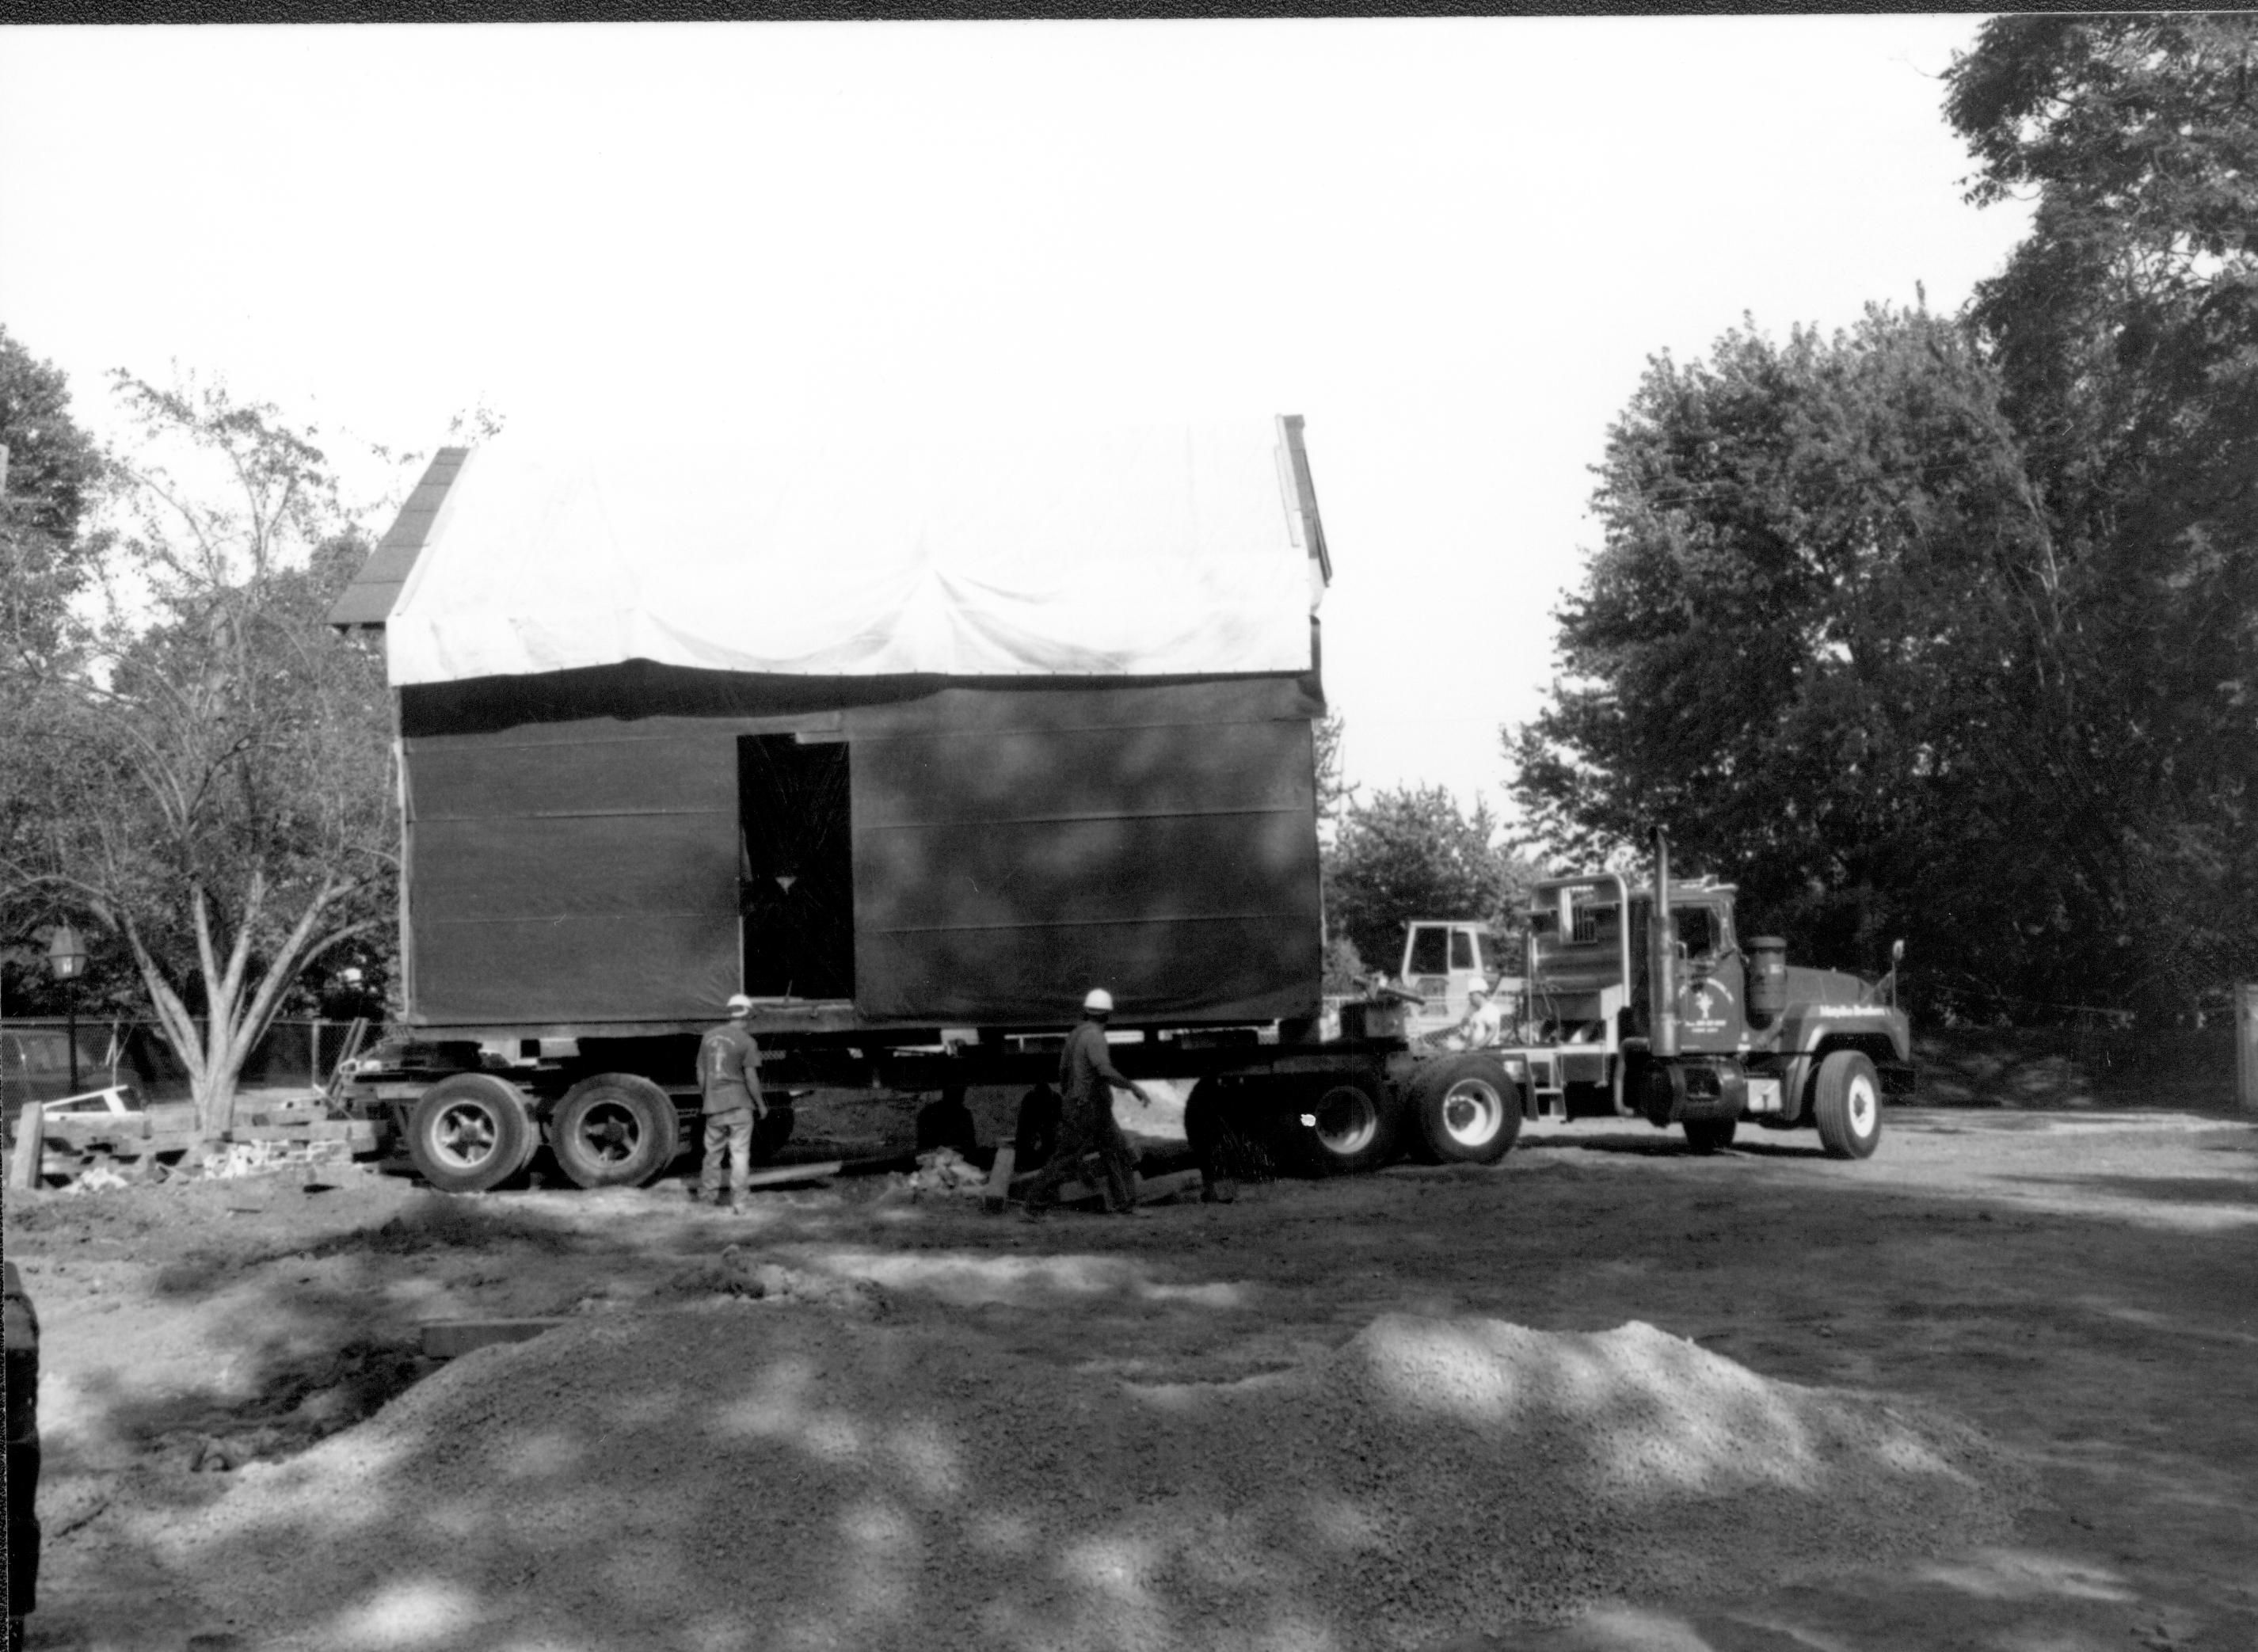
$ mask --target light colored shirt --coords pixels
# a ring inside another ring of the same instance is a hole
[[[756,1040],[742,1023],[735,1020],[707,1032],[701,1043],[697,1063],[701,1090],[708,1098],[719,1096],[733,1103],[740,1094],[756,1104],[761,1095],[757,1068],[759,1053]]]
[[[1494,997],[1486,999],[1470,1008],[1466,1017],[1444,1035],[1457,1049],[1480,1049],[1498,1042],[1502,1025],[1502,1016]]]
[[[1061,1055],[1060,1086],[1064,1104],[1070,1109],[1079,1105],[1110,1112],[1111,1103],[1108,1085],[1128,1088],[1132,1082],[1111,1064],[1104,1029],[1096,1022],[1086,1020],[1078,1025],[1069,1038]]]

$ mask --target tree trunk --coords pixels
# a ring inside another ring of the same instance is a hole
[[[188,1074],[198,1137],[209,1143],[231,1129],[242,1068],[271,1023],[283,992],[311,961],[328,947],[370,926],[353,924],[317,937],[321,918],[350,888],[331,881],[316,892],[278,947],[246,1003],[245,998],[252,925],[265,897],[264,881],[254,874],[252,897],[224,967],[213,944],[208,903],[201,888],[191,890],[208,1013],[202,1026],[165,978],[130,919],[121,924],[139,964],[160,1029]]]

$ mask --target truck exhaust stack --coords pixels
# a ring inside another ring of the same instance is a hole
[[[1653,898],[1650,912],[1647,935],[1651,1013],[1651,1055],[1658,1060],[1672,1060],[1679,1055],[1679,1029],[1676,1010],[1675,953],[1671,911],[1669,844],[1665,829],[1657,826],[1652,835],[1655,859]]]

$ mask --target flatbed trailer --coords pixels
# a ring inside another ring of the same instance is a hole
[[[331,620],[384,627],[400,734],[403,1034],[353,1075],[357,1104],[394,1120],[427,1180],[465,1191],[501,1185],[546,1143],[571,1179],[593,1187],[648,1181],[682,1149],[697,1111],[693,1050],[733,993],[752,996],[767,1088],[933,1090],[1045,1081],[1086,989],[1111,991],[1125,1072],[1191,1081],[1191,1124],[1256,1106],[1302,1131],[1270,1144],[1290,1157],[1326,1138],[1366,1162],[1438,1071],[1378,1006],[1327,1046],[1318,1039],[1323,947],[1313,725],[1324,713],[1316,610],[1331,571],[1298,417],[1213,429],[1051,436],[986,457],[842,447],[806,454],[551,456],[533,450],[443,450]],[[1490,1061],[1435,1130],[1446,1152],[1502,1152],[1520,1112]],[[778,1108],[756,1144],[773,1152],[791,1122]]]
[[[1704,1020],[1701,1004],[1739,979],[1730,957],[1678,957],[1669,897],[1646,953],[1662,1012],[1645,1021],[1622,897],[1614,953],[1567,938],[1531,955],[1530,1003],[1572,993],[1586,1008],[1512,1051],[1442,1049],[1412,1033],[1462,1002],[1467,971],[1343,1007],[1338,1037],[1322,1036],[1322,916],[1313,722],[1324,714],[1317,610],[1331,571],[1298,417],[1205,429],[1047,433],[998,451],[879,453],[857,441],[797,455],[442,450],[330,620],[384,628],[399,739],[403,1036],[358,1066],[348,1093],[363,1112],[393,1121],[424,1178],[453,1191],[501,1186],[546,1145],[568,1178],[588,1187],[647,1182],[682,1152],[698,1115],[694,1050],[733,994],[750,996],[765,1088],[932,1091],[1044,1082],[1088,989],[1111,991],[1125,1073],[1190,1082],[1186,1132],[1210,1162],[1240,1151],[1317,1171],[1365,1169],[1404,1151],[1480,1163],[1508,1152],[1524,1118],[1591,1084],[1705,1145],[1743,1112],[1800,1117],[1801,1060],[1841,1089],[1833,1047],[1786,1050],[1807,1017]],[[1858,1004],[1844,1049],[1902,1056],[1902,1017]],[[773,1153],[794,1123],[780,1105],[755,1139]],[[1573,926],[1582,908],[1562,892],[1553,918]],[[1802,971],[1821,996],[1856,989]]]

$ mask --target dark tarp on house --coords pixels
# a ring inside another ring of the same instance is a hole
[[[740,737],[787,735],[845,748],[852,858],[853,1000],[863,1020],[899,1025],[1053,1025],[1070,1017],[1088,986],[1108,986],[1125,1023],[1258,1022],[1311,1013],[1321,968],[1311,720],[1324,712],[1315,674],[1119,682],[754,677],[636,664],[541,677],[405,687],[401,703],[408,796],[407,947],[412,1003],[425,1025],[548,1025],[694,1021],[714,1016],[744,976],[739,920],[748,890],[737,758]]]
[[[711,1020],[734,991],[853,1003],[829,1025],[1056,1026],[1094,984],[1112,990],[1124,1024],[1249,1023],[1314,1014],[1321,961],[1311,720],[1323,714],[1313,610],[1331,571],[1298,416],[1204,429],[1048,430],[1031,447],[972,443],[962,465],[847,443],[807,453],[510,450],[443,450],[330,619],[338,626],[384,625],[401,724],[404,810],[403,958],[411,1019],[428,1027],[635,1032]]]

